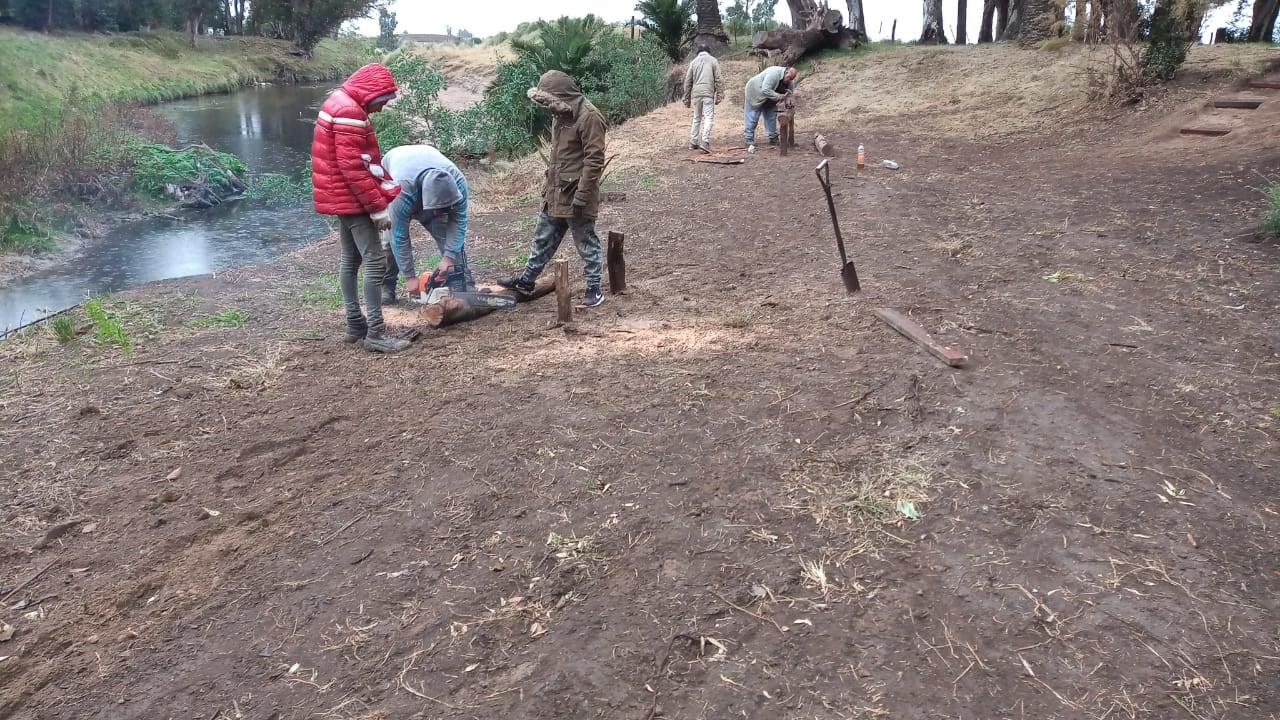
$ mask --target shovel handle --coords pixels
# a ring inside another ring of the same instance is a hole
[[[821,184],[826,188],[830,186],[829,172],[829,159],[823,159],[819,165],[815,168],[815,172]]]

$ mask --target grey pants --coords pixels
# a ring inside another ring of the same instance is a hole
[[[424,214],[415,217],[428,231],[436,243],[442,258],[447,247],[452,241],[444,237],[446,223],[438,218]],[[387,270],[383,282],[383,287],[389,293],[394,294],[401,269],[398,265],[393,253],[388,251],[386,255],[387,259]],[[468,290],[475,287],[474,279],[470,270],[466,255],[465,248],[455,262],[455,271],[463,271]],[[412,246],[407,240],[401,252],[407,255],[406,262],[414,262]],[[410,272],[416,272],[416,267],[404,269]]]
[[[544,209],[540,215],[535,231],[529,258],[521,277],[530,282],[536,280],[556,252],[567,231],[571,231],[578,251],[584,263],[584,277],[588,288],[600,289],[603,264],[600,241],[595,231],[595,219],[553,218]]]
[[[353,331],[367,330],[370,334],[381,334],[384,325],[381,308],[381,283],[386,271],[386,256],[378,234],[369,215],[338,215],[340,260],[339,273],[339,282],[345,308],[347,328]],[[364,270],[364,300],[368,315],[367,320],[361,311],[357,285],[357,272],[363,264]]]

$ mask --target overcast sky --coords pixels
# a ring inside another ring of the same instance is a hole
[[[416,0],[393,0],[391,10],[396,13],[400,32],[443,34],[449,26],[455,32],[465,29],[480,37],[514,29],[520,22],[540,19],[553,19],[562,15],[577,16],[593,13],[611,21],[625,21],[634,15],[635,0],[491,0],[447,3]],[[897,23],[897,39],[918,40],[923,20],[923,3],[919,0],[862,0],[868,32],[872,39],[888,39],[895,19]],[[969,42],[975,42],[981,17],[982,0],[970,0],[969,5]],[[944,0],[944,20],[948,38],[954,38],[956,0]],[[1218,12],[1205,27],[1210,29],[1229,21],[1231,7]],[[363,34],[376,35],[378,31],[376,19],[365,19],[358,26]],[[777,14],[779,21],[790,22],[790,16],[785,0],[779,0]],[[843,0],[832,0],[829,6],[844,11],[847,6]],[[730,3],[721,2],[723,8]]]

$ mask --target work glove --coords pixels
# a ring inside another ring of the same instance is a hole
[[[391,230],[392,225],[388,211],[384,209],[370,214],[370,218],[376,230],[380,233]]]

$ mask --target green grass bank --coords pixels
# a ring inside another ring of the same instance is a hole
[[[0,120],[0,129],[37,126],[68,101],[136,102],[145,104],[232,90],[256,81],[313,81],[339,78],[380,55],[370,42],[356,37],[322,41],[310,60],[290,53],[291,43],[257,37],[199,37],[193,50],[184,34],[166,31],[104,35],[73,33],[47,35],[9,28],[0,28],[0,106],[7,108]]]

